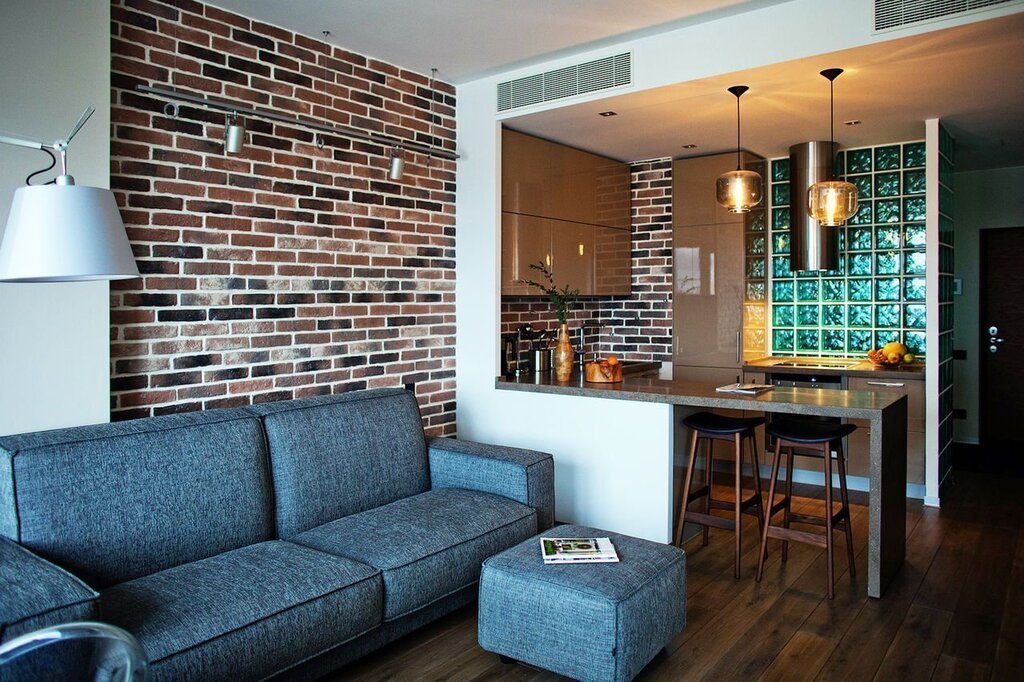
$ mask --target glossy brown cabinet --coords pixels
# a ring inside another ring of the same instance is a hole
[[[617,294],[629,290],[631,273],[630,244],[629,232],[617,229],[503,212],[502,217],[502,295],[536,295],[537,290],[523,283],[525,279],[540,280],[541,274],[529,266],[541,262],[551,268],[557,288],[567,287],[579,289],[581,295]]]
[[[925,428],[925,395],[923,378],[898,378],[872,379],[860,377],[850,377],[848,386],[850,389],[874,391],[907,396],[908,401],[907,446],[907,483],[924,484]],[[866,476],[869,468],[870,436],[870,422],[861,420],[849,420],[859,428],[849,436],[847,444],[850,474]]]
[[[754,310],[745,306],[745,229],[752,214],[732,214],[717,203],[715,186],[718,175],[736,169],[737,156],[733,153],[674,160],[672,169],[673,201],[673,363],[682,371],[691,368],[720,368],[722,376],[734,376],[739,372],[743,359],[744,310]],[[741,164],[763,172],[763,159],[748,152],[741,152]]]
[[[530,264],[542,261],[550,267],[558,287],[568,286],[580,290],[581,295],[629,294],[631,282],[630,201],[630,174],[629,165],[505,128],[502,141],[502,244],[501,267],[503,295],[531,295],[537,292],[522,283],[523,278],[537,279],[538,273],[528,268]]]

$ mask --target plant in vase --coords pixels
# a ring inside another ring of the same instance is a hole
[[[537,263],[529,265],[530,269],[540,272],[547,283],[525,280],[524,283],[540,290],[545,294],[554,307],[560,327],[554,355],[554,368],[556,380],[561,381],[568,381],[571,375],[573,366],[573,352],[569,337],[567,323],[567,315],[571,305],[579,296],[579,290],[566,285],[560,290],[555,286],[553,274],[542,260]]]

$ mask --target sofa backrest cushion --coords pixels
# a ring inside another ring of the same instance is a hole
[[[375,389],[307,399],[267,403],[246,408],[263,419],[268,441],[276,505],[277,533],[284,539],[330,521],[426,491],[429,487],[429,472],[424,434],[417,402],[413,394],[401,389]]]
[[[273,537],[272,496],[265,442],[259,421],[242,410],[213,410],[193,413],[39,432],[0,438],[0,533],[72,572],[97,589]]]

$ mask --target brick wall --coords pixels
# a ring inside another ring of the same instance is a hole
[[[455,162],[407,153],[404,180],[387,181],[387,147],[328,135],[320,149],[312,132],[298,126],[248,119],[249,142],[238,156],[223,153],[223,113],[182,105],[176,118],[164,113],[165,102],[133,91],[138,82],[249,102],[263,108],[455,149],[454,87],[439,81],[431,91],[429,77],[352,53],[332,45],[190,0],[114,0],[112,8],[112,182],[143,278],[113,283],[111,301],[112,417],[122,419],[375,387],[415,384],[427,428],[433,434],[454,432],[454,228]],[[430,101],[434,101],[435,135],[430,136]]]
[[[630,296],[591,298],[579,301],[570,315],[570,327],[586,330],[584,341],[586,353],[617,354],[623,359],[647,361],[672,361],[672,234],[671,159],[634,163],[631,168],[631,204],[632,280]],[[536,329],[546,329],[558,326],[552,308],[543,297],[502,297],[501,320],[502,333],[513,333],[521,324],[530,323]]]

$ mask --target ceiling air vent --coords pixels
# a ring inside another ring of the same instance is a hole
[[[897,28],[908,25],[981,10],[998,5],[1019,2],[1019,0],[875,0],[875,31]]]
[[[497,108],[500,112],[630,84],[632,80],[631,53],[628,52],[500,83],[497,87]]]

